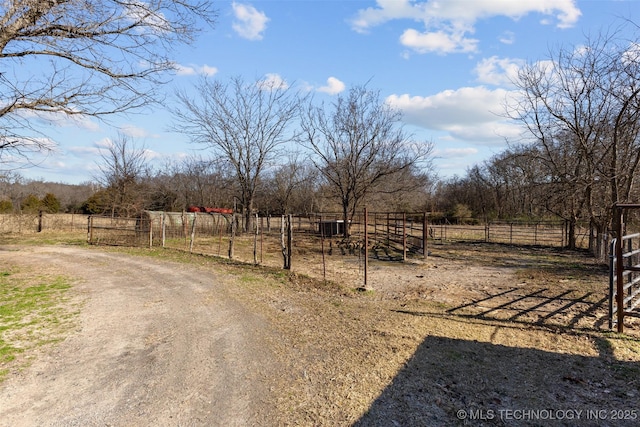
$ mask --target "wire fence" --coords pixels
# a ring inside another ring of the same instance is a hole
[[[86,232],[87,228],[87,223],[89,215],[79,214],[50,214],[42,212],[30,214],[28,213],[14,214],[0,214],[0,234],[26,234],[47,231],[80,232]]]
[[[387,212],[359,213],[348,223],[349,233],[345,238],[345,224],[340,214],[328,213],[304,216],[285,216],[255,217],[247,230],[240,215],[212,213],[168,212],[147,212],[144,216],[137,218],[116,218],[92,216],[88,220],[88,241],[92,244],[162,247],[227,258],[246,263],[291,269],[325,279],[356,282],[366,281],[367,261],[413,261],[426,259],[431,248],[450,242],[481,242],[558,247],[567,245],[567,228],[563,222],[493,222],[482,224],[430,224],[428,214]],[[584,231],[580,240],[588,244],[588,233]]]

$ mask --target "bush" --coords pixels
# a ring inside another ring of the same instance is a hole
[[[58,213],[60,209],[60,202],[55,195],[51,193],[47,193],[41,202],[41,206],[45,213]]]
[[[21,208],[22,212],[27,213],[38,213],[41,208],[41,200],[34,195],[30,193],[21,203]]]
[[[1,200],[0,203],[0,213],[11,213],[13,210],[13,205],[11,201],[9,200]]]

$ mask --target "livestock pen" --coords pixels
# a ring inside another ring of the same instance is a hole
[[[562,222],[531,223],[517,222],[489,222],[482,224],[452,224],[431,222],[428,213],[385,212],[358,213],[349,220],[347,233],[342,215],[334,212],[307,215],[255,216],[250,231],[244,225],[240,214],[212,212],[161,212],[147,211],[141,217],[129,219],[121,218],[89,217],[88,240],[90,244],[101,244],[162,247],[227,258],[246,263],[304,271],[316,277],[332,280],[347,281],[358,284],[366,281],[367,262],[421,262],[429,256],[430,247],[455,242],[505,243],[515,245],[536,245],[561,247],[566,244],[566,228]]]

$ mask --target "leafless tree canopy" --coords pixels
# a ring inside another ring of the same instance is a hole
[[[168,53],[183,44],[191,42],[201,21],[212,24],[216,14],[210,0],[5,0],[0,5],[0,92],[2,99],[0,106],[0,156],[23,155],[49,148],[45,138],[32,123],[35,117],[51,118],[52,114],[100,116],[139,108],[159,98],[158,87],[166,76],[162,73],[174,68]]]
[[[101,156],[99,167],[101,175],[96,178],[104,186],[105,195],[108,200],[112,216],[121,216],[130,217],[140,213],[145,207],[147,201],[145,195],[143,180],[146,170],[146,152],[144,146],[138,146],[130,139],[121,134],[108,148]]]
[[[190,136],[192,141],[211,149],[215,156],[226,161],[229,168],[234,171],[241,192],[240,199],[245,216],[245,224],[250,227],[256,192],[262,175],[266,168],[273,165],[283,145],[295,139],[295,130],[290,127],[298,114],[299,99],[292,89],[278,84],[274,85],[261,80],[247,83],[241,77],[235,77],[227,85],[215,80],[204,79],[195,87],[197,96],[183,92],[177,93],[180,106],[173,111],[176,118],[174,129]]]
[[[549,61],[532,64],[521,69],[516,83],[522,94],[519,104],[508,113],[524,124],[534,138],[533,147],[526,153],[531,160],[539,163],[542,174],[537,180],[541,183],[546,182],[548,194],[562,194],[561,204],[548,205],[550,209],[574,223],[580,218],[587,217],[598,236],[606,232],[611,220],[611,206],[617,202],[629,201],[640,162],[640,58],[638,41],[622,38],[618,30],[587,39],[583,46],[563,48],[551,53]]]
[[[342,208],[345,224],[353,216],[359,204],[384,178],[401,173],[423,162],[427,163],[433,147],[431,143],[413,141],[410,135],[406,134],[400,125],[401,113],[380,100],[378,92],[369,90],[364,86],[356,86],[345,96],[341,96],[329,107],[310,104],[301,121],[303,132],[302,142],[310,148],[314,154],[313,161],[329,185]],[[398,191],[402,189],[402,185],[393,187]],[[385,190],[390,190],[392,186],[385,186]],[[348,227],[344,229],[348,235]]]

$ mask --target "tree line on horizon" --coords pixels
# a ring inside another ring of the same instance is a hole
[[[189,204],[231,207],[242,212],[248,230],[255,212],[276,214],[339,211],[346,222],[365,205],[373,210],[441,212],[453,218],[561,218],[569,224],[569,247],[574,247],[578,224],[589,224],[593,252],[602,257],[613,226],[612,205],[639,200],[637,178],[640,165],[640,42],[637,25],[628,19],[607,31],[588,37],[578,46],[562,46],[549,52],[548,58],[521,66],[513,80],[517,95],[505,102],[505,116],[523,126],[522,139],[508,141],[508,149],[467,171],[465,176],[440,181],[432,170],[433,143],[416,140],[402,129],[402,113],[381,101],[379,92],[359,84],[330,103],[319,103],[280,82],[262,79],[247,81],[238,76],[226,82],[202,77],[190,93],[178,90],[171,110],[175,118],[172,129],[185,134],[205,150],[206,156],[168,164],[160,170],[148,169],[143,148],[121,135],[99,159],[100,173],[92,185],[59,187],[52,192],[50,183],[26,182],[10,170],[0,174],[0,201],[4,210],[23,211],[43,202],[48,193],[60,201],[60,210],[127,216],[146,210],[182,210]],[[77,10],[73,3],[24,0],[1,6],[3,41],[0,45],[0,58],[11,73],[2,73],[0,88],[6,101],[0,111],[0,166],[20,157],[28,162],[33,153],[51,150],[50,142],[30,117],[47,120],[57,116],[98,118],[168,102],[160,89],[175,68],[169,53],[194,39],[202,23],[214,26],[218,14],[209,0],[188,1],[161,0],[151,3],[133,1],[87,0],[87,10]],[[45,60],[50,66],[37,68],[38,74],[20,71]],[[293,145],[302,148],[294,153],[284,150]]]

